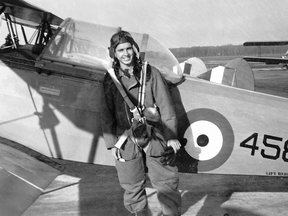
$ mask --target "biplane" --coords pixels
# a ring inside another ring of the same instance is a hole
[[[0,0],[0,11],[9,33],[0,51],[0,104],[1,108],[0,117],[1,154],[0,163],[0,203],[1,215],[21,215],[37,198],[56,176],[64,169],[52,159],[57,159],[113,166],[114,160],[106,149],[100,125],[100,114],[102,83],[110,57],[108,51],[110,37],[116,32],[118,27],[112,27],[80,21],[71,18],[63,19],[51,13],[20,0]],[[180,172],[193,173],[274,176],[288,177],[288,138],[286,129],[288,125],[288,99],[254,91],[254,80],[253,71],[245,60],[237,58],[223,66],[219,66],[208,71],[194,71],[194,63],[185,62],[181,65],[168,48],[152,36],[142,33],[131,32],[132,36],[141,47],[141,51],[145,53],[145,60],[157,67],[167,81],[177,114],[179,139],[185,141],[179,153],[178,167]],[[26,33],[27,28],[36,30],[29,41]]]
[[[244,59],[249,62],[260,62],[265,63],[268,65],[278,65],[278,64],[282,65],[282,69],[288,69],[288,55],[287,57],[288,51],[283,55],[278,57],[260,56],[245,56]],[[245,46],[255,46],[259,47],[264,46],[283,46],[288,45],[288,41],[248,41],[243,44]]]

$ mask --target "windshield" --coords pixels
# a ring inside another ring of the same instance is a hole
[[[110,60],[108,50],[111,36],[117,32],[117,28],[110,27],[74,20],[68,17],[60,26],[56,34],[49,43],[41,58],[50,60],[63,62],[67,63],[95,69],[101,69],[104,74],[106,66]],[[167,47],[166,47],[152,37],[148,37],[145,59],[147,61],[161,72],[165,78],[173,83],[176,83],[180,81],[183,75],[181,69],[177,60]],[[139,46],[142,44],[143,34],[130,32],[132,36]]]

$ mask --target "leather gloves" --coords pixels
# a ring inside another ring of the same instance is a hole
[[[164,148],[164,152],[161,153],[161,156],[160,161],[164,166],[168,165],[170,166],[174,166],[176,165],[177,153],[176,154],[174,150],[171,146],[167,146]]]

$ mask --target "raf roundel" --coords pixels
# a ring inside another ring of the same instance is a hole
[[[186,118],[181,126],[180,132],[180,136],[186,138],[187,142],[185,146],[185,150],[189,156],[198,161],[197,170],[199,172],[208,172],[216,169],[221,166],[227,161],[231,154],[233,150],[234,144],[234,135],[233,130],[229,122],[223,115],[216,111],[209,109],[196,109],[188,112]]]

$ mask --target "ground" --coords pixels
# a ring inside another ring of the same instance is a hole
[[[262,215],[277,216],[281,215],[288,210],[287,204],[288,200],[288,178],[260,176],[215,175],[203,174],[190,174],[180,173],[180,189],[182,196],[182,215],[213,216],[258,216]],[[115,168],[105,166],[71,162],[57,160],[66,167],[62,175],[58,176],[46,190],[38,199],[22,216],[72,216],[123,216],[128,215],[122,203],[123,190],[119,186]],[[160,216],[160,207],[156,197],[156,192],[148,181],[146,190],[148,195],[149,206],[154,216]]]

